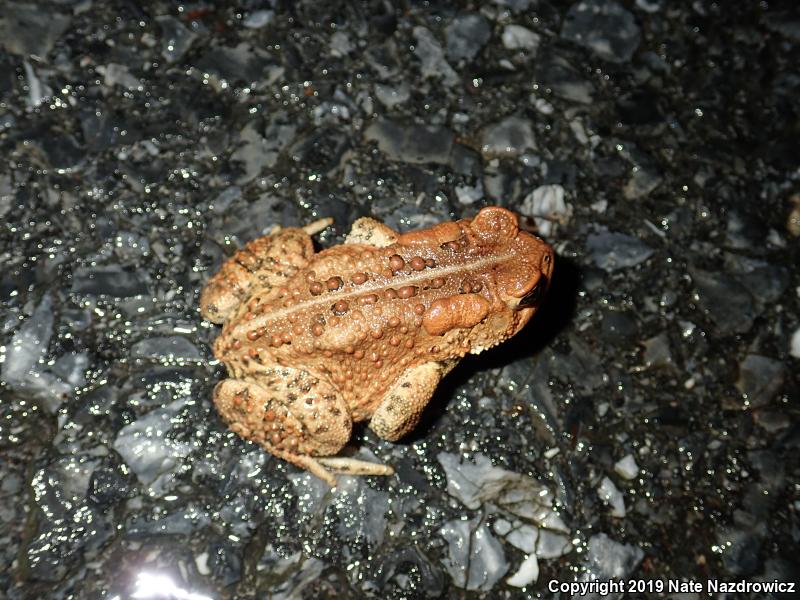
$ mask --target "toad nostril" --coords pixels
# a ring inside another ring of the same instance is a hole
[[[543,256],[540,268],[544,276],[548,276],[551,275],[554,267],[554,255],[549,252]]]

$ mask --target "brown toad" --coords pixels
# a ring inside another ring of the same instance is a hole
[[[440,381],[466,353],[478,353],[513,336],[529,321],[548,285],[553,269],[552,247],[518,228],[517,216],[504,208],[486,207],[474,217],[401,234],[370,218],[357,219],[344,244],[315,253],[310,236],[326,227],[330,220],[321,220],[302,228],[281,229],[251,242],[225,262],[204,288],[201,298],[202,316],[224,326],[214,345],[215,356],[226,365],[230,378],[218,383],[213,399],[222,417],[238,435],[258,443],[272,454],[308,470],[334,487],[334,473],[391,475],[392,467],[335,456],[349,440],[353,423],[367,420],[371,429],[384,439],[395,441],[412,430]]]

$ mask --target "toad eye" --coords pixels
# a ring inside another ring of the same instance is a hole
[[[545,285],[544,280],[540,280],[520,301],[518,306],[521,308],[525,308],[533,306],[541,299]]]

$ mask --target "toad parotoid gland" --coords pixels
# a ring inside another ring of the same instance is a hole
[[[226,365],[230,377],[217,384],[213,399],[222,417],[237,434],[258,444],[274,455],[307,469],[333,486],[336,482],[331,472],[378,475],[392,474],[389,466],[334,456],[349,441],[353,422],[369,421],[369,427],[385,440],[397,440],[412,430],[439,382],[467,352],[476,354],[517,334],[535,312],[553,274],[552,247],[518,227],[517,215],[500,207],[486,207],[474,217],[401,234],[370,218],[356,220],[344,244],[315,253],[310,236],[324,229],[331,221],[321,220],[301,228],[280,229],[251,242],[224,263],[201,292],[202,317],[224,326],[214,345],[215,356]]]

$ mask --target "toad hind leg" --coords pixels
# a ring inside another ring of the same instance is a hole
[[[369,217],[363,217],[356,220],[353,224],[350,231],[346,237],[344,244],[365,244],[381,248],[388,246],[397,242],[398,234],[389,227],[381,222]]]
[[[307,264],[314,251],[310,236],[323,230],[332,223],[332,219],[320,219],[301,228],[275,228],[268,234],[251,241],[225,261],[218,272],[209,279],[201,294],[200,303],[202,317],[217,324],[224,323],[247,295],[252,285],[256,282],[267,291],[278,286]]]
[[[386,394],[372,416],[369,426],[375,433],[385,440],[396,441],[412,431],[418,423],[423,410],[429,401],[442,378],[455,366],[456,361],[433,362],[431,361],[417,366],[406,371]]]
[[[390,467],[346,458],[328,458],[340,450],[350,438],[352,422],[349,412],[342,399],[333,388],[302,370],[290,368],[276,368],[261,376],[258,382],[228,378],[218,384],[214,393],[214,402],[223,419],[235,433],[246,439],[256,442],[273,455],[305,469],[335,488],[336,480],[330,471],[369,475],[389,475],[394,472]]]

